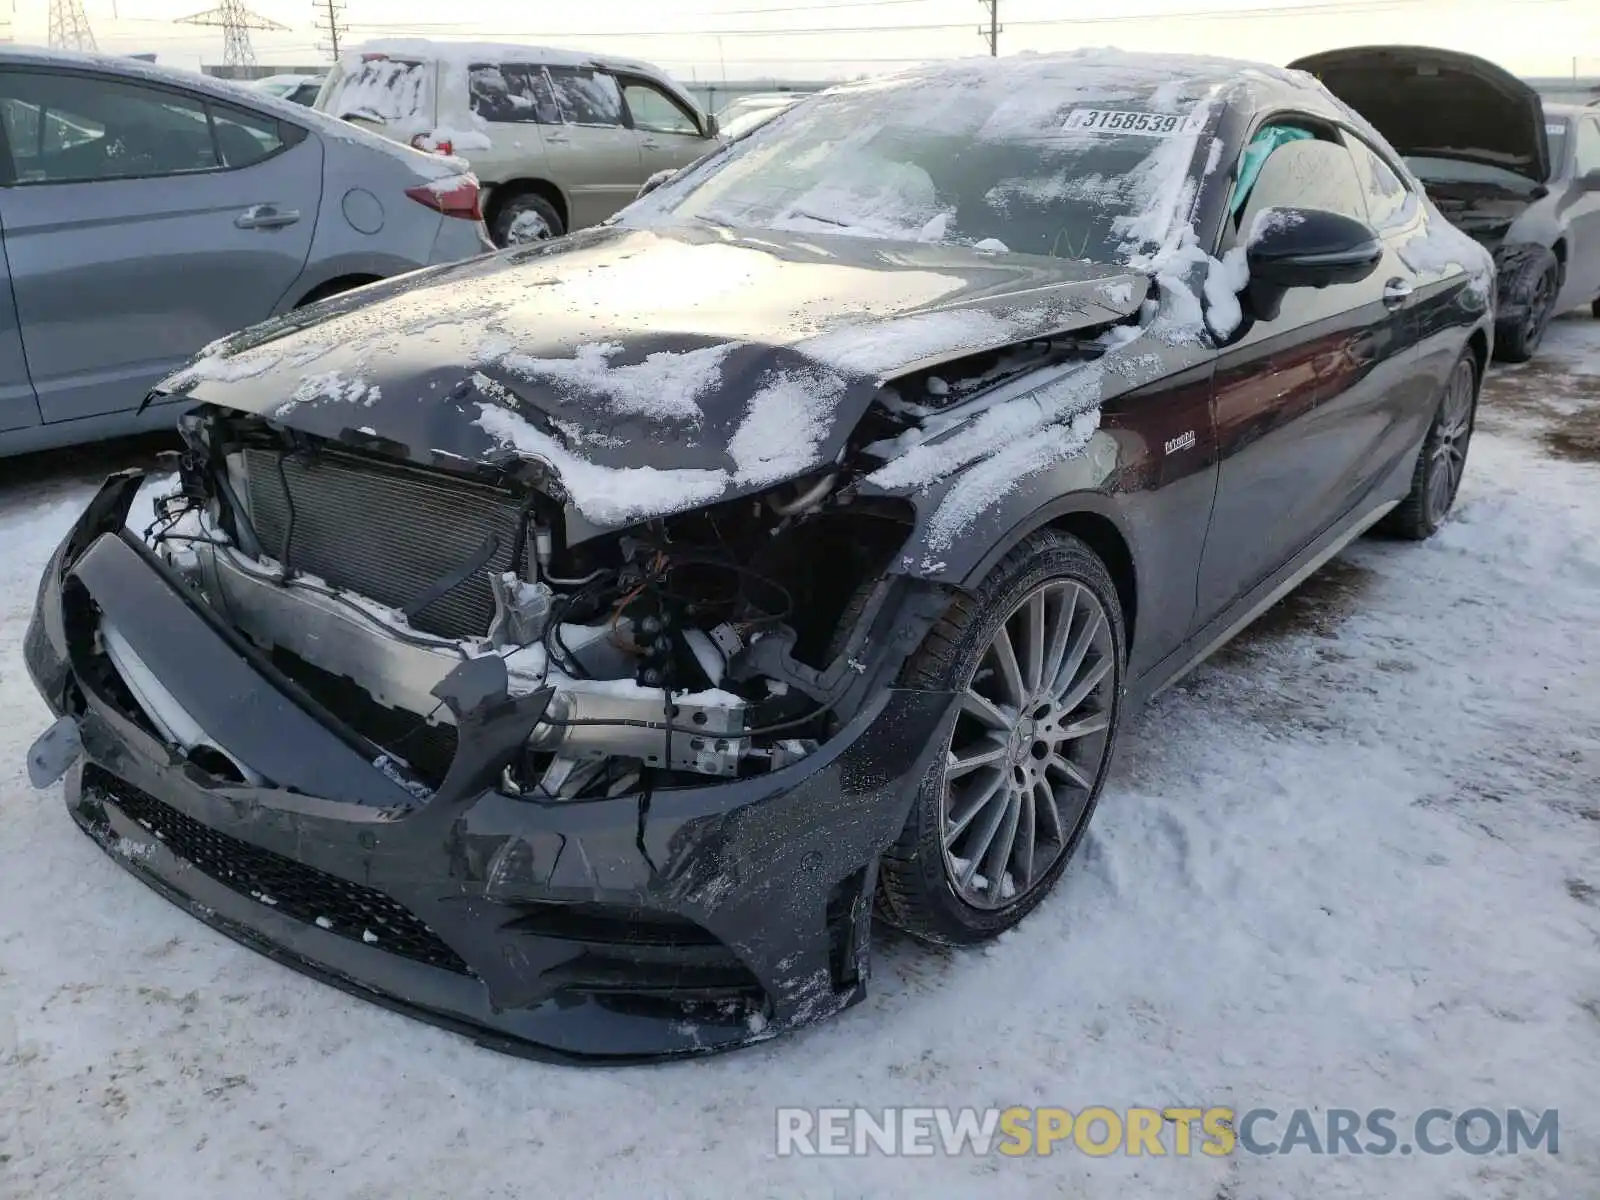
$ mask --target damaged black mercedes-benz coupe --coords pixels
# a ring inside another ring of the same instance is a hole
[[[159,390],[191,401],[175,483],[156,497],[153,523],[127,527],[141,472],[110,478],[48,564],[25,645],[29,670],[58,718],[29,754],[39,787],[63,777],[71,815],[128,869],[228,935],[337,985],[508,1049],[577,1061],[626,1061],[744,1045],[841,1010],[865,993],[874,918],[938,943],[972,943],[1014,926],[1046,896],[1080,843],[1106,778],[1122,713],[1178,677],[1367,528],[1427,537],[1455,501],[1493,328],[1489,255],[1419,202],[1419,185],[1371,126],[1305,75],[1233,62],[1096,53],[940,64],[823,93],[668,181],[602,228],[377,284],[261,325],[215,346]]]

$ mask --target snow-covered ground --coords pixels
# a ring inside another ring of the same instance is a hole
[[[1539,364],[1494,375],[1457,517],[1425,546],[1362,541],[1180,688],[1132,719],[1087,847],[1055,895],[1019,930],[985,951],[940,953],[885,939],[869,1000],[825,1025],[732,1056],[662,1067],[578,1071],[503,1057],[305,979],[209,931],[125,874],[73,828],[57,796],[29,790],[22,752],[48,718],[21,669],[19,646],[39,567],[93,487],[82,473],[0,484],[0,491],[0,1085],[0,1196],[349,1196],[1153,1196],[1203,1200],[1344,1196],[1572,1199],[1600,1195],[1600,441],[1600,321],[1560,321]],[[1560,1156],[1123,1158],[774,1159],[774,1106],[864,1105],[1155,1105],[1388,1108],[1411,1117],[1432,1106],[1561,1109]]]

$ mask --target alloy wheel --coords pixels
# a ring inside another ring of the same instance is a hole
[[[1436,524],[1444,519],[1453,503],[1460,485],[1472,430],[1475,373],[1470,363],[1462,362],[1452,374],[1438,415],[1432,451],[1433,462],[1428,483],[1428,514],[1430,521]]]
[[[1091,590],[1071,580],[1050,580],[1032,589],[999,625],[964,691],[944,774],[940,816],[945,867],[952,888],[965,903],[984,910],[1008,906],[1039,884],[1071,843],[1087,809],[1107,753],[1116,679],[1113,632],[1104,608]]]
[[[529,209],[518,213],[509,224],[506,235],[507,245],[517,245],[530,244],[550,239],[553,232],[545,218],[537,211]]]

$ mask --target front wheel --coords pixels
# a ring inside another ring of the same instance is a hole
[[[1384,530],[1410,540],[1423,540],[1432,535],[1445,520],[1458,493],[1474,426],[1478,389],[1478,370],[1469,350],[1457,362],[1447,382],[1415,468],[1410,493],[1385,521]]]
[[[959,598],[905,667],[904,685],[955,691],[961,707],[946,753],[922,782],[901,835],[882,859],[879,904],[887,922],[928,941],[961,944],[987,939],[1019,923],[1052,888],[1080,843],[1100,794],[1111,757],[1119,717],[1125,656],[1123,616],[1112,579],[1100,559],[1077,537],[1045,529],[1022,542],[994,568],[972,596]]]
[[[1496,323],[1495,357],[1505,362],[1518,363],[1529,361],[1541,343],[1552,318],[1561,284],[1561,267],[1554,254],[1543,246],[1522,246],[1501,265],[1503,280],[1501,294],[1503,298],[1512,301],[1518,316],[1512,320]]]
[[[496,212],[490,232],[493,242],[500,247],[533,243],[561,236],[564,232],[564,225],[554,207],[542,196],[532,193],[523,193],[506,201]]]

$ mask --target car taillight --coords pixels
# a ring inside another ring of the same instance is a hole
[[[480,204],[480,187],[475,179],[466,175],[421,185],[406,189],[407,196],[447,216],[476,220],[482,220]]]
[[[453,155],[453,143],[448,139],[434,141],[430,135],[420,133],[413,136],[410,142],[412,148],[429,153],[435,153],[447,157]]]

